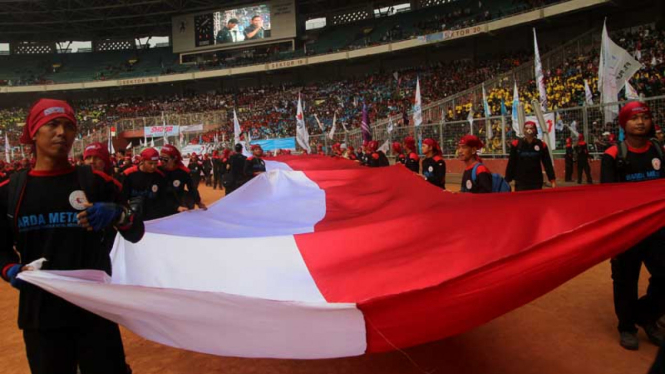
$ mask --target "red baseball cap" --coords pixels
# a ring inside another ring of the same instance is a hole
[[[159,159],[159,154],[156,149],[152,148],[148,148],[144,150],[143,150],[140,155],[142,161],[158,161]]]
[[[87,146],[84,151],[84,159],[93,156],[100,157],[98,158],[102,159],[105,165],[104,170],[107,174],[111,175],[112,166],[108,149],[99,142],[95,142]]]
[[[70,105],[66,102],[61,100],[47,99],[40,99],[32,106],[29,112],[20,141],[23,144],[32,144],[34,143],[33,139],[39,128],[52,120],[59,118],[65,118],[72,122],[76,127],[77,123],[74,111]]]

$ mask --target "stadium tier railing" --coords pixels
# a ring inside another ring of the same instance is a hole
[[[510,114],[474,119],[472,124],[468,120],[458,121],[444,121],[436,111],[423,109],[423,124],[417,128],[413,126],[397,126],[398,120],[394,120],[395,126],[390,133],[384,120],[380,126],[372,126],[372,138],[382,144],[395,141],[403,142],[405,136],[413,136],[419,139],[432,138],[438,141],[446,158],[455,157],[458,141],[463,135],[472,134],[478,136],[486,144],[481,154],[487,158],[503,158],[508,156],[511,143],[519,137],[513,129],[513,120]],[[588,144],[591,155],[598,158],[606,149],[601,144],[602,134],[607,132],[619,139],[619,126],[617,120],[607,123],[603,121],[605,108],[625,105],[628,101],[559,109],[549,112],[554,114],[555,147],[554,152],[555,156],[564,156],[566,138],[571,137],[574,143],[578,140],[574,133],[583,134]],[[665,96],[642,98],[642,101],[648,104],[652,112],[654,124],[661,124],[665,119]],[[363,141],[361,129],[354,129],[347,132],[335,134],[335,142],[345,143],[359,149]],[[310,142],[314,145],[318,142],[328,145],[331,141],[322,135],[310,136]],[[492,135],[488,137],[488,120],[492,129]]]

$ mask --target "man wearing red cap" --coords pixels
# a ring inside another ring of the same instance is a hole
[[[87,146],[84,151],[84,161],[86,165],[90,165],[93,169],[108,174],[106,175],[111,176],[113,172],[113,167],[108,150],[105,146],[100,143],[96,142]]]
[[[407,150],[405,165],[408,169],[415,173],[420,174],[420,158],[417,152],[416,142],[414,138],[408,135],[404,140],[406,150]]]
[[[471,135],[463,136],[458,144],[458,157],[465,165],[465,169],[462,178],[461,191],[473,193],[492,193],[492,175],[488,168],[482,164],[478,152],[483,147],[483,143],[478,137]]]
[[[166,214],[163,208],[166,202],[165,197],[165,177],[162,171],[158,169],[159,154],[155,148],[147,148],[140,153],[141,160],[139,165],[131,167],[124,172],[125,178],[123,182],[123,197],[128,201],[131,206],[141,213],[144,220],[151,220],[164,217]]]
[[[636,324],[643,328],[652,342],[656,344],[663,344],[664,334],[655,323],[665,312],[665,253],[663,249],[665,242],[665,231],[661,230],[611,260],[615,311],[619,321],[620,343],[625,349],[638,350],[639,342],[637,334]],[[602,157],[601,172],[601,183],[630,182],[640,182],[664,178],[663,164],[664,160],[660,145],[649,140],[654,131],[650,110],[644,103],[632,102],[622,108],[619,115],[619,122],[625,133],[625,141],[606,150]],[[642,262],[651,274],[646,295],[638,300],[638,283]]]
[[[197,153],[192,153],[189,160],[187,167],[190,171],[191,178],[195,187],[198,188],[199,184],[200,184],[201,174],[203,168],[203,164],[201,160],[199,160]]]
[[[160,159],[163,165],[158,169],[161,170],[165,177],[164,203],[162,208],[165,216],[171,215],[194,208],[195,203],[200,209],[207,210],[206,205],[202,202],[197,188],[192,181],[189,169],[184,166],[180,151],[173,145],[168,144],[163,146],[160,152]]]
[[[354,147],[349,145],[345,151],[344,150],[343,157],[345,158],[354,161],[358,162],[357,156],[355,152]]]
[[[515,180],[515,191],[538,190],[543,188],[543,180],[541,164],[544,168],[552,187],[556,187],[555,174],[551,158],[547,146],[544,142],[537,138],[537,127],[536,123],[532,121],[527,121],[524,126],[524,138],[513,141],[505,174],[505,178],[508,183]]]
[[[395,160],[396,164],[406,165],[406,155],[403,153],[401,144],[398,142],[393,142],[392,145],[392,149],[393,153],[395,156]]]
[[[202,169],[206,186],[211,186],[212,184],[211,176],[212,168],[213,168],[212,161],[207,153],[203,155],[202,165]]]
[[[245,162],[244,171],[244,175],[251,179],[256,176],[266,171],[265,162],[261,157],[263,156],[263,151],[260,145],[255,144],[250,147],[253,155],[247,158]]]
[[[445,189],[446,166],[441,151],[437,142],[431,138],[423,139],[422,146],[422,152],[425,156],[422,162],[423,176],[427,181],[436,186]]]
[[[565,182],[572,182],[572,178],[574,165],[574,161],[575,157],[572,145],[572,138],[568,137],[570,138],[566,138],[566,142],[565,151],[566,149],[565,158]]]
[[[578,138],[578,142],[575,148],[575,152],[577,157],[577,161],[578,179],[577,183],[580,184],[582,183],[582,178],[584,172],[586,175],[588,185],[593,183],[593,182],[590,170],[589,160],[589,152],[588,147],[583,134],[579,134]]]
[[[132,242],[139,242],[144,232],[143,222],[121,200],[115,185],[107,175],[87,167],[74,167],[69,163],[68,156],[76,136],[77,124],[74,110],[63,100],[40,99],[30,110],[21,140],[24,144],[32,144],[36,157],[35,169],[15,173],[11,179],[0,184],[0,275],[20,291],[18,324],[22,330],[31,373],[75,373],[77,365],[83,373],[124,373],[128,371],[118,325],[85,310],[16,277],[20,272],[42,269],[57,270],[96,269],[111,273],[111,264],[105,239],[107,230],[118,230],[124,238]]]
[[[378,149],[378,141],[369,141],[368,146],[369,156],[367,160],[367,166],[372,167],[385,167],[390,165],[387,157],[384,152]]]

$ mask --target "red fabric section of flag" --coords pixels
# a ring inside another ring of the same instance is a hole
[[[315,233],[295,235],[296,243],[318,287],[328,302],[356,302],[367,320],[368,352],[392,350],[392,344],[401,348],[451,336],[469,330],[537,298],[589,268],[623,251],[657,230],[665,218],[665,181],[568,188],[524,193],[475,195],[444,193],[401,167],[352,170],[299,168],[294,162],[286,161],[295,170],[302,170],[326,192],[326,217],[315,226]]]

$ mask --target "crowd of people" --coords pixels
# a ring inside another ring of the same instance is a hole
[[[331,128],[333,115],[348,130],[360,127],[362,104],[367,106],[371,123],[391,115],[405,114],[412,109],[416,78],[420,79],[423,104],[434,102],[464,90],[524,64],[532,59],[532,50],[476,61],[457,61],[391,72],[376,72],[362,77],[331,81],[324,80],[303,86],[291,85],[252,87],[223,92],[167,97],[120,99],[107,101],[91,100],[74,103],[77,110],[82,135],[103,131],[108,125],[126,118],[157,117],[164,113],[173,114],[202,113],[219,110],[227,111],[227,121],[221,125],[218,135],[229,139],[233,132],[232,109],[236,109],[243,129],[254,139],[277,138],[293,136],[295,132],[294,122],[298,93],[303,101],[310,134],[320,134],[319,121],[326,132]],[[585,104],[584,80],[588,82],[594,97],[594,102],[598,102],[597,79],[597,50],[592,50],[586,55],[569,57],[562,66],[545,71],[549,110],[580,106]],[[663,71],[665,54],[664,31],[645,27],[638,31],[617,33],[614,40],[638,57],[645,67],[630,80],[637,91],[646,96],[655,96],[663,93],[665,75]],[[504,113],[509,116],[512,110],[513,81],[505,81],[494,87],[488,87],[488,101],[493,115]],[[0,130],[9,132],[10,143],[15,143],[21,128],[17,125],[25,122],[26,109],[18,107],[0,110]],[[446,112],[446,121],[466,120],[470,110],[479,120],[484,117],[483,105],[478,102],[458,102]],[[520,98],[527,113],[531,112],[531,101],[538,96],[534,79],[527,82],[518,82]],[[603,123],[600,117],[591,129],[591,145],[598,143],[606,132],[617,134],[617,127]],[[491,149],[501,149],[500,137],[500,124],[495,122],[493,126],[497,138],[487,142]],[[404,125],[409,119],[404,115],[404,120],[396,125]],[[655,112],[659,119],[662,113]]]

